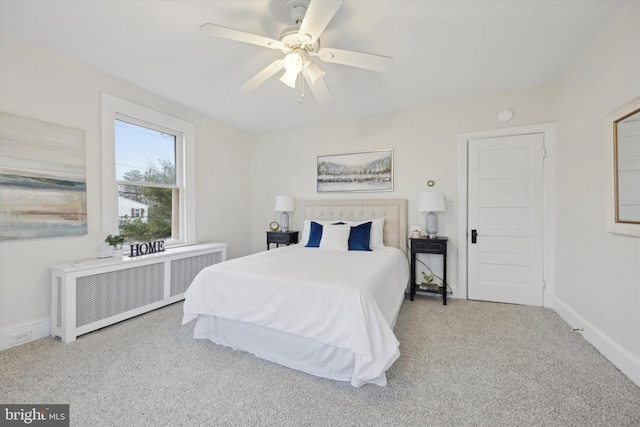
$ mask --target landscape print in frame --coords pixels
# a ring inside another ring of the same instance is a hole
[[[318,156],[317,161],[317,192],[372,192],[393,191],[393,150],[388,148],[383,150],[334,155]]]
[[[85,131],[7,113],[0,111],[0,240],[7,240],[82,235],[87,234],[86,191]]]

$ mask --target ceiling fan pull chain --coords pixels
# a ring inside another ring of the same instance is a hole
[[[304,93],[304,82],[302,79],[302,73],[298,73],[298,78],[300,86],[300,97],[298,98],[298,102],[301,103],[304,98],[305,94]]]

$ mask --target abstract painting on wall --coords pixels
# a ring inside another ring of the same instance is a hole
[[[5,240],[82,235],[87,234],[85,135],[85,131],[6,113],[0,111],[0,240]]]
[[[348,192],[353,191],[368,192],[393,191],[393,149],[388,149],[374,151],[345,154],[322,156],[317,156],[317,192]]]

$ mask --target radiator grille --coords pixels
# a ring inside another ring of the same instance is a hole
[[[185,292],[197,274],[204,268],[221,261],[221,253],[217,253],[205,254],[189,258],[179,259],[171,261],[171,271],[170,292],[170,296],[172,296]]]
[[[164,281],[164,263],[157,263],[80,277],[76,278],[76,328],[129,311],[163,299]]]

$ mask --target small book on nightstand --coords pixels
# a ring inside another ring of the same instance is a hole
[[[443,290],[443,286],[436,284],[432,284],[422,283],[418,285],[418,289],[419,291],[423,291],[435,293],[439,293],[441,294]]]

